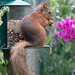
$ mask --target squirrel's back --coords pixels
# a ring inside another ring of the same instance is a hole
[[[40,24],[37,20],[36,17],[31,14],[26,16],[21,20],[21,30],[24,37],[26,41],[30,42],[36,45],[37,47],[40,43],[41,47],[43,45],[43,41],[44,43],[46,39],[46,34],[45,30]]]
[[[46,18],[48,20],[53,18],[52,14],[50,9],[48,8],[46,3],[42,3],[36,7],[32,13],[24,17],[21,21],[21,30],[24,37],[26,41],[27,41],[35,45],[36,46],[41,46],[45,43],[46,39],[46,33],[44,27],[48,25],[49,23],[50,25],[51,20],[48,24],[48,22],[46,22]]]

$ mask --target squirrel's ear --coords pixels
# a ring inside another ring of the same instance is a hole
[[[43,7],[39,10],[42,12],[43,12],[44,8]]]
[[[42,5],[45,3],[41,2],[41,6]]]
[[[47,4],[45,3],[44,2],[43,7],[47,7]]]

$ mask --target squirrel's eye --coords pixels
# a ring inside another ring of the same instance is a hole
[[[51,14],[51,12],[47,12],[50,14]]]

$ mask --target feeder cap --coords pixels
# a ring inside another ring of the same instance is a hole
[[[12,1],[8,3],[4,3],[1,5],[12,6],[27,6],[32,5],[24,1],[20,0],[14,0],[16,1]]]

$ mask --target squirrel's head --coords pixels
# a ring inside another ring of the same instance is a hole
[[[50,9],[47,5],[47,4],[42,2],[42,3],[35,8],[34,12],[38,13],[39,15],[40,13],[43,14],[44,17],[48,20],[53,19],[53,17],[52,13]]]

